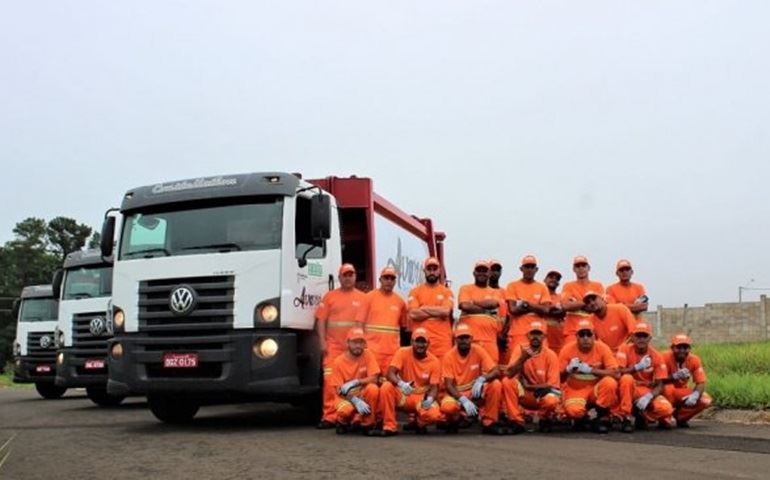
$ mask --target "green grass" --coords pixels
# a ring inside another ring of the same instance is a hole
[[[716,406],[724,408],[757,409],[770,409],[770,342],[757,343],[716,344],[695,346],[694,350],[702,359],[707,376],[707,382],[706,391],[714,398]]]
[[[9,362],[6,366],[5,370],[0,376],[0,388],[4,388],[8,387],[13,388],[31,388],[35,385],[31,384],[17,384],[13,382],[13,371],[14,367],[12,363]]]

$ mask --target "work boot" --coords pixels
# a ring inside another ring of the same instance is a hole
[[[347,425],[339,424],[336,427],[336,434],[340,435],[347,434],[349,430]]]
[[[680,421],[678,419],[676,423],[678,429],[679,428],[690,428],[690,425],[688,421],[684,420]]]
[[[318,429],[330,429],[335,427],[335,424],[326,420],[322,420],[316,427]]]
[[[503,435],[507,434],[507,429],[501,425],[497,423],[493,423],[482,428],[482,433],[490,435]]]
[[[447,434],[458,434],[459,432],[459,427],[457,423],[453,422],[450,423],[447,423],[445,430],[446,435]]]
[[[425,426],[421,426],[423,427],[418,426],[415,430],[415,434],[420,435],[427,435],[428,433],[428,428]]]
[[[473,424],[473,423],[470,419],[463,417],[459,422],[457,425],[459,429],[466,429],[470,428]]]
[[[538,430],[542,433],[547,433],[551,432],[552,428],[552,424],[550,420],[548,419],[543,418],[539,420],[538,425]]]
[[[662,418],[657,421],[659,422],[658,423],[657,428],[660,430],[670,430],[674,427],[673,426],[670,419],[666,418]]]
[[[601,434],[605,434],[609,433],[609,421],[598,417],[593,420],[592,429],[595,433]]]
[[[583,417],[579,419],[575,419],[573,422],[573,426],[572,427],[574,432],[583,432],[587,431],[589,423],[589,419],[587,417]]]
[[[368,431],[366,435],[372,437],[389,437],[398,435],[398,432],[390,430],[381,430],[373,429]]]
[[[620,429],[621,432],[626,433],[633,433],[635,429],[633,424],[629,418],[625,418],[622,422]]]
[[[417,422],[415,421],[409,421],[409,422],[403,425],[402,429],[404,432],[415,431],[417,428]]]
[[[517,435],[525,432],[526,430],[525,426],[515,422],[509,422],[507,426],[508,434],[513,435]]]
[[[644,431],[648,430],[648,423],[646,419],[643,415],[640,414],[635,416],[635,429]]]

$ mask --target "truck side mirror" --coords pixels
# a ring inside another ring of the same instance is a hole
[[[329,195],[317,194],[311,197],[311,213],[310,217],[311,229],[311,234],[314,240],[325,240],[331,238],[331,204]]]
[[[57,269],[53,275],[52,284],[52,290],[54,299],[59,299],[61,294],[61,288],[63,277],[63,269]]]
[[[100,244],[102,257],[108,257],[112,255],[115,230],[115,216],[109,216],[105,218],[102,226]]]
[[[20,299],[16,298],[18,299],[14,299],[12,306],[12,315],[15,321],[18,317],[20,306]]]

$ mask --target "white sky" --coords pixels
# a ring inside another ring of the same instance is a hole
[[[0,16],[0,157],[5,188],[0,189],[0,241],[10,240],[13,224],[28,216],[71,216],[98,228],[104,209],[118,204],[124,191],[134,186],[197,176],[267,170],[300,171],[307,177],[355,174],[374,178],[377,191],[410,213],[431,217],[447,234],[448,270],[455,284],[468,283],[474,259],[495,257],[505,261],[504,281],[513,279],[521,255],[535,253],[544,270],[555,266],[568,274],[573,255],[589,255],[595,280],[614,281],[614,261],[623,256],[635,262],[636,278],[648,286],[654,306],[736,300],[738,286],[769,287],[770,149],[770,3],[765,1],[523,2],[517,1],[377,1],[322,2],[66,1],[6,2]]]

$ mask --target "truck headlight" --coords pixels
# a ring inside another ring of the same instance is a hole
[[[65,353],[62,352],[58,353],[56,360],[57,365],[61,366],[64,362],[64,354]]]
[[[118,359],[122,358],[123,354],[123,348],[120,342],[115,342],[117,343],[113,344],[110,351],[112,358],[117,359]]]
[[[14,342],[13,347],[13,356],[15,357],[19,357],[21,354],[21,347],[20,343],[16,342]]]
[[[254,312],[254,320],[255,326],[265,326],[265,324],[271,324],[275,322],[279,319],[279,310],[277,306],[272,303],[263,302],[257,305]]]
[[[115,331],[123,331],[125,321],[125,317],[123,311],[117,308],[116,307],[113,316],[113,323]]]
[[[65,344],[65,337],[64,332],[60,331],[58,331],[55,338],[56,347],[59,348],[63,348]]]
[[[271,338],[263,338],[254,343],[253,347],[253,351],[254,355],[264,359],[269,359],[273,357],[277,354],[279,347],[277,341]]]

